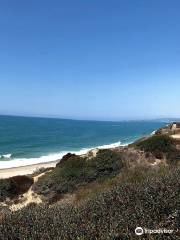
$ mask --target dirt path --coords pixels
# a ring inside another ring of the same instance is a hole
[[[175,134],[170,136],[173,138],[176,139],[180,139],[180,134]]]
[[[26,206],[31,203],[35,203],[37,204],[42,203],[42,200],[39,195],[35,193],[32,189],[32,185],[29,190],[25,193],[24,193],[22,198],[21,198],[19,203],[15,204],[12,204],[9,208],[10,210],[15,211],[16,211]],[[44,173],[42,173],[34,177],[33,176],[34,182],[35,183],[36,183],[40,177],[44,175],[46,173],[51,171],[51,170]]]

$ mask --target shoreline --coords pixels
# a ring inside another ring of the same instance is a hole
[[[41,168],[46,168],[55,167],[56,165],[62,158],[54,160],[53,161],[45,162],[38,163],[21,166],[14,167],[2,168],[0,170],[0,179],[7,178],[20,175],[27,175],[31,174]],[[88,156],[89,154],[93,154],[93,155],[97,153],[97,150],[103,149],[107,149],[106,148],[96,147],[98,148],[93,148],[86,151],[78,155],[83,157],[85,156]],[[115,146],[108,149],[114,149],[118,147],[124,148],[125,147],[129,145],[129,144],[125,145]],[[65,155],[66,155],[65,153],[62,157]],[[72,153],[74,152],[69,152]]]
[[[31,174],[41,168],[44,168],[55,167],[57,163],[61,160],[63,156],[67,154],[69,152],[65,153],[59,158],[54,160],[53,160],[45,162],[34,163],[32,164],[19,166],[3,168],[0,168],[0,179],[2,179],[20,175],[27,175]],[[81,156],[85,156],[89,154],[89,153],[93,153],[95,150],[95,152],[100,149],[114,149],[119,147],[122,148],[126,147],[130,144],[132,144],[132,142],[125,144],[121,144],[121,142],[116,142],[117,143],[113,143],[106,145],[104,145],[92,148],[81,150],[79,151],[80,155],[76,152],[70,151],[70,153],[74,153]],[[156,130],[155,130],[149,135],[153,135]],[[135,139],[133,142],[136,141]],[[118,143],[118,145],[116,144]]]
[[[15,169],[24,168],[32,166],[36,166],[49,165],[53,165],[53,163],[55,163],[59,162],[62,158],[62,157],[68,153],[70,153],[75,154],[80,156],[84,156],[95,149],[109,149],[118,147],[122,146],[126,146],[130,144],[131,143],[123,144],[119,141],[120,142],[111,143],[106,145],[102,145],[95,147],[90,148],[86,148],[75,151],[71,151],[56,153],[49,155],[42,156],[38,158],[21,159],[19,158],[6,161],[0,161],[1,165],[0,166],[0,179],[2,174],[1,173],[5,171],[9,171],[11,169]],[[28,164],[27,162],[21,160],[30,160],[32,161]],[[5,154],[8,155],[10,154]],[[4,167],[3,165],[4,163]]]
[[[60,159],[58,159],[51,161],[47,162],[43,162],[32,164],[21,166],[14,167],[2,168],[0,170],[0,179],[7,178],[20,175],[27,175],[31,174],[41,168],[46,168],[55,167],[58,162],[60,162],[60,161],[64,155],[68,154],[67,153],[63,155],[62,156]],[[93,148],[81,153],[82,154],[76,154],[82,157],[88,156],[89,154],[93,154],[93,155],[97,153],[97,151],[101,149],[106,149],[104,148],[99,147],[101,148],[96,147],[98,148]],[[113,149],[119,147],[125,147],[129,145],[130,144],[125,145],[115,146],[108,149]],[[70,152],[68,153],[72,153],[74,152]]]
[[[55,165],[60,161],[58,160],[54,161],[42,163],[39,163],[30,165],[22,166],[17,167],[9,168],[0,169],[0,179],[9,178],[14,176],[23,175],[27,175],[31,174],[41,168],[46,168],[53,167],[57,166]]]

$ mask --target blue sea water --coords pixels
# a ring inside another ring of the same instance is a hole
[[[52,161],[60,158],[68,152],[83,153],[92,148],[99,147],[105,148],[127,144],[132,142],[137,139],[150,133],[166,124],[166,123],[159,121],[128,121],[116,122],[94,121],[67,120],[47,118],[21,117],[0,116],[0,168],[3,168],[19,166],[42,162]]]

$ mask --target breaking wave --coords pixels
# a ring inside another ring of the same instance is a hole
[[[10,168],[24,166],[36,164],[43,163],[51,162],[60,160],[63,156],[69,152],[74,153],[78,155],[82,155],[95,148],[102,149],[108,149],[117,147],[122,146],[129,145],[127,144],[121,144],[121,142],[119,141],[117,142],[105,145],[98,146],[89,148],[84,148],[78,151],[64,151],[43,156],[36,158],[11,158],[12,154],[5,154],[0,156],[0,159],[8,159],[8,161],[0,161],[0,169]]]
[[[0,155],[0,159],[10,159],[12,155],[13,154],[3,154],[5,155]]]

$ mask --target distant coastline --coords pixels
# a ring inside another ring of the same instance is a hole
[[[47,119],[19,117],[2,117],[0,123],[0,130],[1,134],[0,139],[0,179],[4,172],[10,171],[8,170],[14,168],[19,172],[19,168],[26,169],[26,171],[31,172],[45,164],[47,166],[51,166],[69,152],[79,155],[85,154],[89,151],[96,148],[100,149],[103,148],[113,148],[127,145],[144,136],[149,135],[156,129],[162,127],[166,123],[150,121],[105,122],[79,121],[55,119]]]

